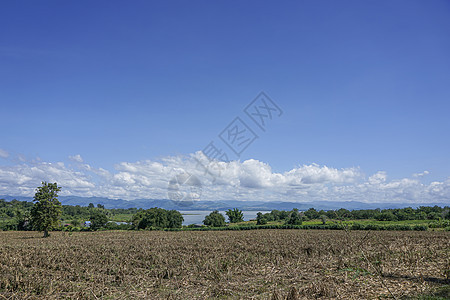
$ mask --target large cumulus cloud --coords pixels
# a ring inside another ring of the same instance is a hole
[[[226,199],[281,201],[313,201],[317,200],[342,201],[349,200],[371,202],[448,202],[450,198],[450,178],[444,181],[425,184],[421,182],[422,177],[428,174],[428,171],[412,174],[410,178],[406,178],[389,180],[388,173],[381,171],[367,176],[358,168],[346,168],[340,169],[314,164],[302,165],[281,173],[274,172],[269,164],[253,159],[243,161],[219,162],[206,160],[201,151],[187,156],[172,156],[157,160],[148,160],[133,162],[119,162],[111,171],[101,168],[95,168],[85,162],[79,154],[68,157],[69,165],[62,162],[24,162],[7,166],[0,166],[0,194],[21,195],[31,196],[41,181],[58,182],[63,189],[61,195],[97,196],[128,199],[149,198],[167,198],[168,182],[179,174],[185,173],[196,176],[202,184],[202,200],[226,200]]]

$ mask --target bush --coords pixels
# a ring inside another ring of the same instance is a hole
[[[167,210],[160,208],[155,207],[147,210],[140,211],[133,216],[132,227],[134,229],[148,229],[152,227],[157,228],[181,228],[184,219],[180,212],[173,210]]]
[[[13,220],[10,220],[0,223],[0,230],[5,231],[13,230],[17,230],[17,223]]]
[[[396,221],[398,220],[396,216],[391,212],[384,212],[375,216],[375,218],[379,221]]]
[[[365,230],[380,230],[380,226],[379,226],[375,224],[368,224],[365,226]]]
[[[433,222],[428,225],[430,229],[431,228],[444,228],[450,226],[450,221],[448,220],[441,220]]]
[[[225,217],[221,214],[220,214],[218,210],[215,210],[205,217],[204,222],[203,220],[204,225],[215,227],[221,227],[226,225],[225,222]]]
[[[72,219],[74,220],[70,221],[71,225],[75,227],[79,227],[81,225],[81,221],[78,219]]]
[[[426,231],[428,230],[428,226],[424,225],[415,225],[413,228],[413,230],[418,231]]]
[[[90,220],[91,222],[90,229],[95,231],[100,229],[104,227],[108,221],[108,219],[105,213],[99,210],[96,210],[91,213]]]
[[[294,208],[290,214],[289,218],[286,220],[285,224],[288,225],[301,225],[302,223],[302,218],[298,210],[299,209]]]
[[[243,211],[236,208],[235,208],[232,210],[230,209],[226,211],[226,215],[228,216],[230,224],[231,223],[235,223],[242,222],[244,221],[243,216]]]
[[[130,224],[117,224],[114,222],[111,221],[106,224],[105,228],[109,230],[128,230],[132,229]]]
[[[365,230],[366,228],[367,227],[360,223],[353,223],[351,227],[352,230]]]
[[[68,226],[62,227],[62,229],[61,230],[65,232],[68,231],[72,231],[72,226],[70,225]]]
[[[257,225],[263,225],[267,224],[267,218],[260,212],[257,213],[257,219],[256,217],[257,223]]]

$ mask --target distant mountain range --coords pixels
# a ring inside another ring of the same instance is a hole
[[[116,208],[141,208],[146,209],[154,207],[158,207],[166,209],[185,210],[225,210],[235,208],[243,210],[268,211],[275,209],[280,210],[290,210],[294,208],[301,210],[306,210],[313,207],[317,210],[332,210],[343,208],[350,210],[361,209],[374,209],[378,208],[382,209],[427,206],[432,206],[436,205],[442,207],[450,205],[450,203],[378,203],[368,203],[353,201],[344,201],[340,202],[330,201],[300,202],[275,202],[230,200],[216,201],[175,202],[168,199],[142,199],[132,200],[112,199],[99,197],[60,196],[59,199],[63,205],[73,205],[88,206],[89,203],[104,205],[107,209]],[[4,196],[0,195],[0,199],[4,199],[8,201],[15,199],[21,201],[32,201],[34,197],[12,196]]]

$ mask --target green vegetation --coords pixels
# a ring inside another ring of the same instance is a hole
[[[258,212],[257,215],[256,221],[257,223],[255,224],[259,225],[263,225],[267,224],[267,218],[260,212]]]
[[[91,223],[90,228],[94,231],[104,227],[108,221],[108,219],[106,215],[103,211],[99,210],[93,210],[91,215],[90,218]]]
[[[270,229],[288,229],[311,230],[361,230],[384,231],[427,231],[429,227],[422,225],[363,225],[356,223],[351,226],[344,224],[337,223],[322,225],[323,224],[311,225],[305,224],[301,225],[289,224],[273,224],[257,225],[257,224],[249,222],[245,224],[226,226],[226,224],[219,226],[212,226],[194,227],[188,226],[181,228],[170,229],[170,228],[164,229],[168,231],[218,231],[225,230],[238,231],[247,230]]]
[[[54,229],[58,227],[59,219],[61,215],[61,211],[62,207],[61,204],[57,198],[58,196],[57,194],[60,190],[56,183],[52,183],[42,182],[42,186],[37,188],[34,198],[35,203],[31,210],[31,221],[32,227],[36,230],[44,232],[44,238],[49,236],[49,231]],[[20,227],[21,223],[17,225]]]
[[[203,222],[205,225],[213,227],[221,227],[225,226],[225,218],[219,211],[215,210],[206,216]]]
[[[330,219],[351,220],[357,220],[372,219],[380,221],[393,221],[416,220],[429,220],[450,219],[450,207],[446,207],[442,208],[438,206],[428,207],[430,206],[422,206],[415,209],[410,207],[399,209],[386,209],[354,210],[350,211],[342,208],[337,210],[322,211],[324,210],[316,211],[313,207],[303,213],[308,220],[314,219],[318,219],[322,216],[325,216]]]
[[[230,224],[231,223],[237,223],[242,222],[244,221],[243,214],[242,210],[240,210],[237,208],[232,209],[234,210],[230,209],[226,211],[226,215],[228,216]]]
[[[131,222],[133,215],[142,210],[137,208],[123,209],[106,209],[101,205],[97,205],[96,208],[93,204],[88,207],[62,205],[61,214],[54,225],[56,226],[51,230],[76,231],[85,231],[92,230],[92,227],[85,226],[85,221],[92,221],[93,216],[97,220],[97,214],[103,214],[107,217],[106,224],[100,221],[100,226],[95,229],[105,228],[106,229],[119,229],[126,230],[131,228],[131,225],[126,224]],[[0,198],[0,230],[33,230],[31,222],[31,212],[34,206],[33,202],[11,200],[13,201],[6,201]]]
[[[290,211],[273,210],[268,213],[258,213],[255,221],[243,221],[243,212],[237,208],[226,210],[229,224],[225,222],[225,217],[216,210],[207,215],[203,222],[205,226],[198,228],[194,225],[182,226],[183,217],[178,211],[153,208],[147,210],[134,208],[124,209],[107,209],[101,204],[90,203],[87,207],[65,205],[61,206],[57,198],[59,187],[55,184],[43,182],[43,186],[38,188],[35,198],[36,203],[15,200],[7,201],[0,199],[0,230],[36,230],[43,231],[46,236],[49,230],[76,231],[117,230],[152,230],[156,229],[177,230],[238,230],[261,229],[319,229],[382,230],[423,231],[427,230],[450,231],[450,207],[432,207],[422,206],[417,208],[357,210],[350,211],[342,208],[337,210],[317,211],[313,207],[301,213],[297,208]]]
[[[132,224],[134,229],[152,229],[177,228],[181,228],[183,220],[182,214],[177,211],[173,210],[167,210],[160,208],[154,208],[140,211],[133,216]]]
[[[285,224],[290,225],[301,225],[302,223],[302,217],[298,209],[294,208],[290,213],[288,217],[286,218],[285,223]]]

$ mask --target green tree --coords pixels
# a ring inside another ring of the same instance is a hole
[[[319,218],[320,215],[319,214],[314,208],[311,208],[304,212],[304,213],[307,218],[313,220],[311,219],[315,219]]]
[[[400,221],[404,220],[408,220],[408,214],[403,211],[404,210],[399,210],[396,214],[397,219]]]
[[[182,223],[184,220],[184,219],[180,212],[179,212],[175,210],[169,210],[171,211],[167,211],[168,227],[169,228],[180,228],[182,227]]]
[[[150,227],[163,228],[181,228],[184,219],[180,212],[173,210],[169,211],[161,208],[154,207],[147,210],[138,211],[133,217],[132,223],[134,229],[145,229]]]
[[[260,212],[258,212],[257,215],[256,222],[257,220],[257,225],[263,225],[267,224],[267,218]]]
[[[450,211],[449,207],[445,207],[441,213],[442,218],[445,219],[450,219]]]
[[[145,212],[144,210],[140,210],[135,214],[133,215],[132,222],[131,221],[133,229],[145,229],[144,222],[142,222],[145,216]]]
[[[427,215],[426,212],[422,211],[418,212],[416,215],[416,219],[419,220],[425,220],[427,219]]]
[[[94,231],[104,227],[108,221],[108,219],[105,213],[99,210],[95,210],[91,213],[90,218],[91,223],[90,228]]]
[[[17,230],[30,230],[30,215],[29,211],[24,211],[18,210],[16,213],[15,219],[17,224]]]
[[[81,226],[81,221],[78,219],[74,219],[70,222],[72,226],[77,227]]]
[[[203,220],[204,225],[215,227],[221,227],[225,226],[225,217],[217,210],[215,210],[205,217],[204,222]]]
[[[281,219],[282,219],[282,215],[281,217],[282,212],[278,210],[272,210],[270,213],[270,215],[272,219],[273,220],[271,220],[268,218],[269,221],[277,221]]]
[[[226,214],[228,217],[230,223],[235,223],[242,222],[244,221],[243,216],[243,212],[237,208],[232,209],[228,209],[226,212]]]
[[[375,218],[376,220],[381,221],[396,221],[398,220],[396,216],[391,212],[389,211],[384,211],[381,213],[376,215]],[[426,214],[424,214],[425,217],[423,218],[426,218]]]
[[[31,211],[31,219],[33,228],[39,231],[44,231],[44,238],[49,236],[49,231],[53,229],[59,225],[59,218],[62,212],[62,207],[60,201],[57,199],[58,195],[57,193],[62,189],[56,185],[58,183],[48,183],[43,180],[42,186],[37,188],[34,198],[35,202]]]
[[[342,208],[340,208],[340,209],[336,211],[336,213],[339,219],[350,219],[352,215],[350,211],[346,209]]]
[[[294,208],[291,212],[289,217],[286,221],[285,223],[287,224],[294,225],[301,225],[302,223],[302,217],[300,214],[300,213],[297,208]]]

